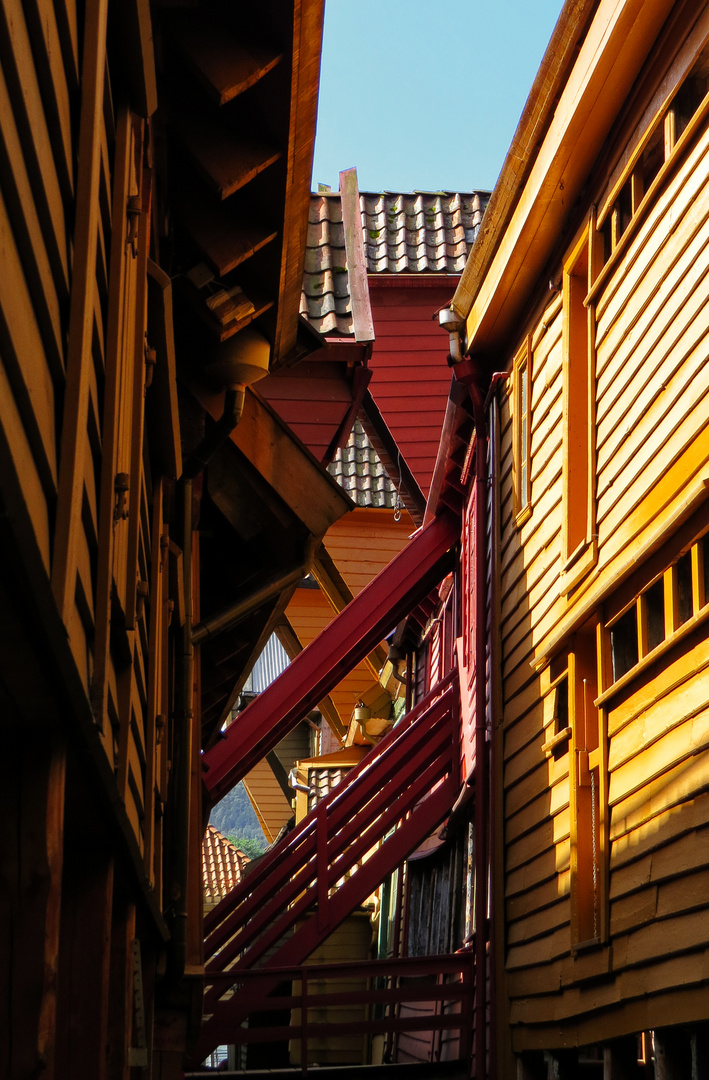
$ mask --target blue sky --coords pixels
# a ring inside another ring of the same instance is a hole
[[[562,0],[446,0],[441,4],[419,0],[326,0],[325,25],[313,187],[320,181],[337,190],[339,170],[356,165],[360,190],[455,190],[492,189],[562,5]]]

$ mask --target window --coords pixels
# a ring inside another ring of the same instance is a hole
[[[531,357],[530,340],[529,336],[515,358],[513,372],[513,417],[514,461],[513,479],[514,489],[514,510],[518,525],[528,518],[531,511],[531,482],[530,459],[531,435]]]
[[[572,732],[572,756],[570,762],[571,829],[571,892],[572,946],[577,948],[599,943],[605,935],[606,875],[604,859],[605,779],[599,728],[599,714],[594,703],[597,696],[597,625],[592,622],[574,635],[569,657],[570,717]]]
[[[562,291],[563,319],[563,490],[562,547],[562,592],[569,592],[596,560],[595,527],[595,459],[594,438],[595,366],[595,315],[593,307],[586,302],[590,281],[590,270],[593,260],[589,239],[593,228],[589,224],[577,241],[564,265]]]
[[[702,534],[677,552],[671,556],[667,551],[665,568],[652,566],[645,577],[650,583],[641,588],[634,597],[629,598],[620,593],[615,602],[610,604],[606,624],[612,685],[626,677],[630,678],[665,649],[671,647],[681,634],[709,616],[709,595],[707,591],[709,568],[709,534]]]
[[[698,55],[688,62],[686,73],[678,82],[637,139],[635,149],[628,148],[623,155],[623,166],[616,169],[610,191],[599,210],[597,228],[602,255],[601,262],[607,263],[618,247],[629,226],[638,215],[656,181],[661,182],[660,174],[665,164],[669,163],[685,134],[689,138],[709,108],[709,43],[706,43]]]
[[[599,622],[593,619],[573,636],[569,649],[553,660],[546,674],[548,681],[544,700],[547,739],[542,748],[548,757],[558,760],[568,753],[570,809],[571,947],[576,950],[601,943],[606,935],[607,879],[605,860],[606,781],[600,716],[596,705],[598,681],[597,663]]]

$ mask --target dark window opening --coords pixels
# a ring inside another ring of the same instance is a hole
[[[623,234],[629,225],[632,215],[631,179],[629,178],[622,188],[616,204],[618,215],[618,240]]]
[[[664,150],[664,131],[661,123],[651,137],[642,154],[642,169],[644,188],[646,192],[659,172],[664,162],[665,155]]]
[[[615,624],[611,630],[611,646],[613,673],[613,681],[617,681],[633,667],[638,663],[637,609],[634,604]]]
[[[648,651],[652,651],[665,639],[665,619],[664,586],[663,579],[661,578],[646,591],[645,596],[647,627],[647,643]]]
[[[678,616],[680,625],[687,621],[693,614],[692,589],[691,554],[688,552],[678,560],[677,567]]]

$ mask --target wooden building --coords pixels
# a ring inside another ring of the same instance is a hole
[[[0,887],[0,1070],[5,1077],[179,1076],[200,1024],[203,971],[201,856],[203,825],[201,748],[214,743],[254,661],[326,530],[353,504],[266,399],[244,385],[303,359],[318,344],[299,321],[323,15],[323,0],[231,5],[218,3],[11,2],[0,10],[0,503],[0,692],[3,708]],[[352,406],[347,382],[336,430]]]
[[[565,4],[450,310],[446,314],[456,381],[471,388],[487,503],[476,549],[485,551],[475,581],[484,594],[485,637],[476,672],[487,670],[486,693],[477,698],[477,760],[485,737],[485,769],[475,774],[475,795],[491,825],[478,839],[489,846],[491,1017],[489,1075],[500,1077],[692,1077],[706,1076],[709,1030],[707,846],[709,539],[709,325],[706,314],[709,248],[709,5],[695,2],[603,1]],[[455,471],[456,435],[443,437],[441,468]],[[475,515],[474,497],[465,495],[463,552],[466,516]],[[474,576],[475,548],[465,570]]]

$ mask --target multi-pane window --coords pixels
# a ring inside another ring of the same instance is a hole
[[[644,660],[665,644],[669,646],[690,622],[709,615],[708,571],[709,567],[709,533],[698,538],[675,558],[618,614],[613,613],[606,623],[608,634],[612,684],[631,672]]]
[[[606,790],[600,722],[596,701],[598,696],[597,647],[597,620],[592,620],[573,636],[567,649],[553,660],[546,673],[545,701],[546,739],[542,747],[548,758],[560,759],[568,756],[570,805],[571,934],[571,944],[574,949],[600,944],[606,931],[607,879],[604,857],[604,841]]]
[[[658,112],[644,133],[609,197],[600,208],[598,219],[599,238],[602,238],[603,262],[607,261],[616,250],[628,227],[639,211],[665,164],[669,162],[686,132],[689,136],[709,108],[709,43],[707,43],[694,62],[687,75],[675,90],[673,95]]]

